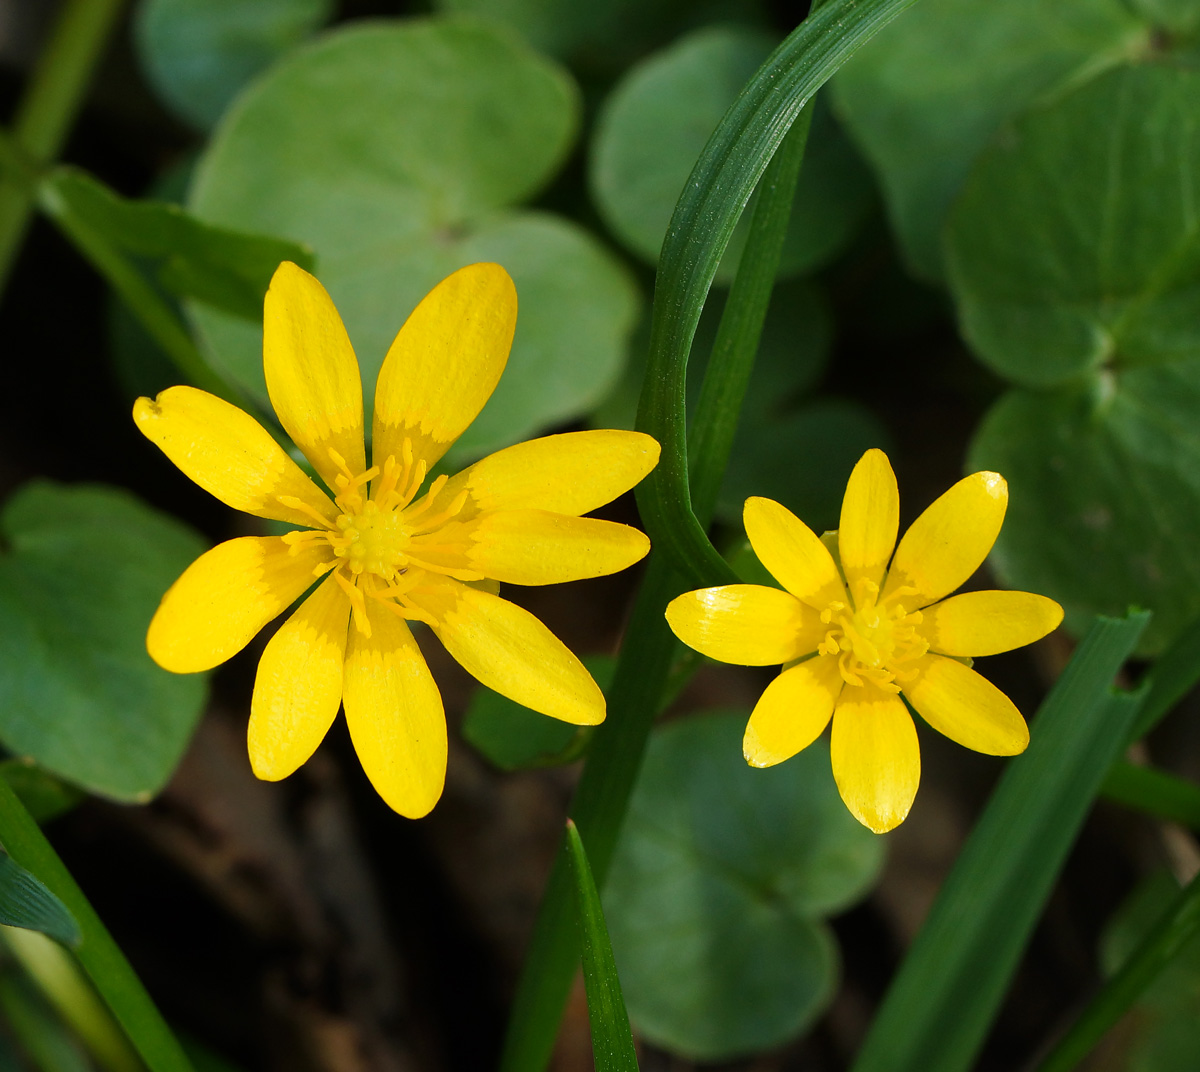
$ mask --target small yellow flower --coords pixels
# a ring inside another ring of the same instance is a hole
[[[713,659],[747,665],[786,664],[755,705],[744,735],[744,754],[749,764],[763,768],[784,761],[812,743],[832,719],[831,757],[834,776],[845,804],[860,822],[879,834],[895,827],[907,816],[919,784],[920,758],[915,727],[901,695],[937,731],[970,749],[993,755],[1014,755],[1026,749],[1029,733],[1022,716],[1006,695],[969,667],[970,658],[998,653],[1031,643],[1053,630],[1063,618],[1061,606],[1047,598],[1027,592],[973,591],[945,599],[980,567],[999,533],[1007,503],[1007,483],[996,473],[978,472],[956,483],[917,519],[896,548],[900,499],[887,456],[872,449],[857,464],[848,483],[837,532],[820,538],[784,507],[766,498],[748,498],[744,508],[745,529],[758,558],[787,591],[744,583],[689,592],[672,601],[665,615],[681,641]]]
[[[361,382],[357,361],[333,302],[315,278],[285,262],[273,278],[265,303],[264,370],[267,389],[280,422],[334,494],[328,497],[253,418],[211,394],[181,385],[134,404],[136,425],[190,478],[234,509],[304,527],[283,536],[233,538],[204,554],[169,588],[148,630],[147,650],[162,667],[182,674],[209,669],[231,657],[315,582],[324,578],[267,644],[257,670],[248,733],[250,761],[259,778],[281,780],[310,758],[343,705],[354,746],[370,781],[392,809],[414,818],[426,814],[442,795],[447,757],[446,725],[440,695],[406,621],[426,622],[454,658],[480,682],[526,706],[574,724],[595,725],[605,717],[604,697],[580,662],[535,616],[496,595],[498,582],[539,585],[612,574],[643,558],[649,546],[646,536],[629,526],[580,517],[631,488],[656,465],[659,447],[649,436],[623,431],[588,431],[552,436],[500,450],[453,477],[439,476],[417,497],[430,471],[487,402],[506,364],[516,321],[516,288],[502,267],[477,263],[452,274],[427,295],[399,331],[378,374],[370,466],[366,466]]]

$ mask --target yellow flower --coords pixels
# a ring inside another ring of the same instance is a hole
[[[713,659],[747,665],[786,664],[755,705],[744,735],[744,754],[749,764],[763,768],[784,761],[812,743],[832,719],[831,757],[834,776],[845,804],[860,822],[879,834],[895,827],[907,816],[919,783],[920,759],[915,726],[901,695],[937,731],[972,750],[995,755],[1014,755],[1026,749],[1029,733],[1022,716],[1006,695],[969,667],[969,659],[1021,647],[1051,632],[1063,618],[1058,603],[1036,594],[1001,591],[971,592],[945,599],[980,567],[999,533],[1007,503],[1007,483],[997,473],[979,472],[960,480],[919,516],[896,548],[899,502],[895,476],[884,453],[871,449],[857,464],[848,483],[837,531],[820,538],[784,507],[766,498],[747,499],[744,524],[755,554],[786,591],[744,583],[685,593],[667,606],[667,621],[681,641]]]
[[[337,311],[321,284],[297,266],[284,262],[273,278],[265,303],[264,370],[267,388],[279,421],[333,493],[329,498],[254,419],[213,395],[182,385],[134,404],[136,425],[191,479],[233,508],[302,527],[285,535],[232,539],[203,554],[168,590],[148,630],[147,650],[162,667],[182,674],[209,669],[231,657],[315,582],[324,578],[268,643],[258,666],[248,731],[250,762],[260,779],[285,778],[311,756],[343,705],[356,753],[373,785],[392,809],[414,818],[426,814],[441,796],[448,753],[441,697],[406,621],[424,621],[456,660],[480,682],[530,708],[571,723],[592,725],[605,719],[604,697],[578,659],[533,615],[496,595],[497,582],[537,585],[608,575],[642,559],[650,545],[643,534],[628,526],[580,517],[629,489],[654,467],[660,450],[652,437],[625,431],[586,431],[546,437],[498,451],[453,477],[439,476],[417,497],[430,471],[487,402],[506,364],[516,321],[516,288],[502,267],[478,263],[454,273],[430,292],[399,330],[380,371],[375,399],[371,467],[365,461],[362,391],[358,364]]]

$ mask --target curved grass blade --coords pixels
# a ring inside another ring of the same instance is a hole
[[[583,969],[596,1072],[638,1072],[638,1064],[611,945],[595,881],[576,825],[568,818],[566,838],[575,885],[575,894],[579,920]]]
[[[1122,619],[1097,618],[1038,713],[1027,752],[1011,761],[891,986],[852,1072],[965,1072],[972,1065],[1057,876],[1110,766],[1124,746],[1142,697],[1114,691],[1110,684],[1147,624],[1150,614],[1138,611]]]
[[[664,450],[656,470],[637,488],[640,513],[652,540],[693,587],[736,582],[736,578],[709,540],[691,508],[684,408],[686,362],[699,317],[720,260],[742,210],[776,150],[810,98],[857,49],[916,0],[832,0],[811,13],[759,69],[717,127],[690,176],[672,217],[660,256],[646,376],[639,405],[638,428],[656,437]]]

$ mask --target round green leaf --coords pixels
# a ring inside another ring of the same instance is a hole
[[[1200,439],[1195,418],[1200,409],[1200,359],[1107,373],[1051,392],[1011,391],[984,418],[969,453],[969,468],[999,471],[1009,481],[1010,501],[1006,520],[990,561],[1007,586],[1045,594],[1064,604],[1068,627],[1080,634],[1095,613],[1119,615],[1132,605],[1155,612],[1140,644],[1143,653],[1159,651],[1200,612],[1200,557],[1196,555],[1195,534],[1200,528]]]
[[[201,130],[208,130],[216,123],[233,97],[248,81],[323,25],[332,14],[332,0],[143,0],[135,14],[135,40],[143,69],[160,98],[179,116]]]
[[[502,31],[466,21],[423,20],[355,26],[333,33],[286,57],[247,91],[227,114],[197,169],[190,205],[204,219],[305,241],[317,251],[318,273],[344,318],[363,370],[365,404],[371,407],[376,377],[387,348],[412,307],[445,275],[471,261],[491,258],[505,265],[516,281],[521,307],[512,358],[493,405],[459,450],[479,451],[504,444],[594,406],[618,375],[639,299],[626,272],[599,244],[574,224],[544,213],[513,214],[509,208],[546,184],[568,151],[578,118],[577,91],[566,73]],[[215,364],[265,404],[260,328],[194,307],[193,316]]]
[[[0,561],[0,742],[9,750],[90,791],[124,801],[145,801],[165,784],[187,744],[206,696],[205,675],[174,676],[156,666],[145,651],[145,630],[164,592],[204,548],[203,540],[183,525],[151,509],[124,491],[98,486],[68,487],[43,480],[26,485],[11,498],[0,517],[6,549]]]
[[[1059,384],[1086,371],[1200,356],[1200,225],[1195,193],[1200,183],[1200,73],[1163,63],[1119,68],[1026,115],[978,161],[948,222],[947,266],[965,334],[980,357],[1004,376],[1032,386]]]
[[[590,179],[597,205],[611,229],[632,251],[655,264],[677,199],[710,134],[743,86],[778,42],[772,36],[748,28],[714,27],[693,33],[634,67],[611,94],[599,116],[591,156]],[[825,108],[819,105],[810,136],[780,266],[783,276],[809,270],[829,260],[850,240],[871,204],[871,183],[864,168]],[[732,279],[744,242],[749,208],[730,244],[717,278],[720,282]]]
[[[1054,88],[1147,45],[1149,29],[1135,18],[1123,0],[1073,0],[1068,4],[1029,0],[982,3],[977,0],[922,0],[856,53],[833,80],[840,113],[876,171],[905,257],[916,273],[931,280],[942,277],[941,234],[946,214],[972,163],[1002,122]]]
[[[822,917],[850,905],[874,883],[882,863],[883,843],[851,818],[836,793],[826,746],[818,742],[778,768],[750,769],[742,758],[741,741],[747,715],[741,713],[695,717],[667,724],[653,735],[604,893],[605,912],[631,1020],[646,1039],[695,1060],[718,1060],[775,1046],[796,1035],[817,1016],[831,998],[839,966],[836,945]]]

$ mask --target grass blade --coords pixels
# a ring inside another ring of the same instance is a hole
[[[1011,761],[889,990],[852,1072],[963,1072],[970,1067],[984,1039],[1051,888],[1110,766],[1124,745],[1139,708],[1140,697],[1112,691],[1111,682],[1150,618],[1144,611],[1119,619],[1098,618],[1040,710],[1027,753]]]
[[[575,824],[568,819],[566,839],[573,873],[580,928],[583,971],[591,1030],[595,1072],[637,1072],[638,1064],[610,941],[598,893],[584,847]]]

